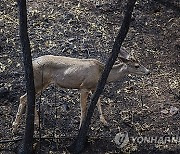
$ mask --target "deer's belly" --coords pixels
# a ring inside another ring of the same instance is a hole
[[[84,76],[80,76],[78,75],[74,76],[70,75],[72,76],[65,76],[61,78],[59,78],[56,82],[56,84],[63,88],[74,89],[83,89],[81,88],[88,89],[93,89],[95,88],[97,83],[96,80],[91,79],[93,78],[88,78]]]

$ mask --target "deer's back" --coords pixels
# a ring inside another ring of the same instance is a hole
[[[47,55],[38,58],[33,61],[34,74],[38,79],[42,74],[41,72],[43,72],[43,76],[44,79],[50,81],[48,82],[53,82],[57,84],[62,87],[69,88],[77,88],[77,89],[81,88],[94,89],[96,85],[101,73],[103,68],[103,64],[95,59],[82,59],[72,58],[60,56]]]

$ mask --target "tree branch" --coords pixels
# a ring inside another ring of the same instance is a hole
[[[20,0],[18,1],[19,7],[19,16],[20,32],[21,48],[22,46],[23,57],[25,72],[26,83],[27,99],[27,109],[26,124],[24,137],[22,150],[18,153],[22,153],[31,154],[32,152],[33,142],[34,124],[34,116],[35,98],[34,77],[33,74],[32,61],[30,45],[28,34],[27,25],[27,17],[26,0]]]
[[[74,143],[69,147],[69,151],[73,153],[80,153],[84,148],[86,142],[87,136],[87,134],[93,113],[100,95],[102,92],[106,83],[108,76],[117,58],[120,51],[121,46],[125,38],[129,28],[131,20],[131,17],[136,0],[128,0],[127,4],[127,8],[125,14],[122,24],[122,25],[117,36],[110,56],[106,64],[103,72],[99,81],[95,92],[92,98],[91,103],[88,109],[85,120],[83,121],[80,129],[76,139]]]

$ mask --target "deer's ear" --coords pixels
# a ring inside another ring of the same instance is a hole
[[[129,60],[130,56],[128,52],[127,52],[125,48],[121,48],[120,51],[119,56],[118,54],[118,59],[119,59],[124,62],[130,61]]]
[[[126,63],[130,60],[127,59],[123,57],[119,56],[118,56],[118,59],[123,62]]]
[[[127,52],[125,48],[121,48],[120,50],[119,57],[121,57],[128,60],[130,56],[128,52]]]

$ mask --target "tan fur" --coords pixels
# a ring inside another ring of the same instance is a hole
[[[38,58],[33,61],[34,81],[35,86],[35,90],[37,95],[51,84],[57,85],[62,88],[79,89],[81,95],[80,99],[81,111],[81,115],[80,126],[84,118],[87,110],[87,99],[90,92],[94,92],[95,88],[104,68],[104,64],[95,59],[80,59],[60,56],[46,55]],[[117,65],[113,66],[108,78],[107,82],[113,82],[119,80],[123,76],[129,73],[138,73],[138,71],[133,68],[129,68],[128,64],[129,60],[127,60],[127,63],[121,63]],[[20,97],[20,102],[18,110],[15,121],[13,123],[13,132],[16,132],[24,109],[26,104],[26,98],[27,100],[26,94]],[[97,104],[98,109],[100,114],[100,119],[103,124],[107,124],[102,112],[101,105],[99,100]],[[146,74],[150,71],[145,68],[146,67],[140,66],[143,67],[139,71],[140,74]],[[38,115],[35,109],[35,124],[39,125]],[[131,64],[132,66],[132,61]]]

